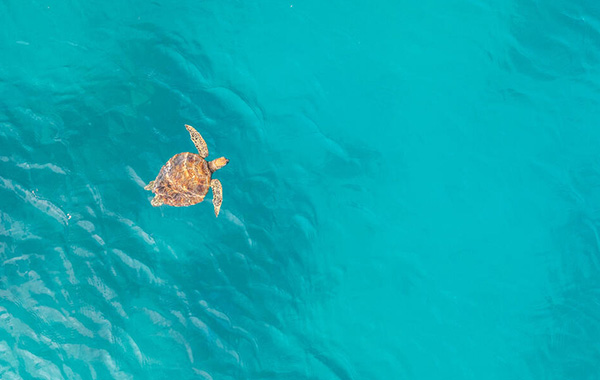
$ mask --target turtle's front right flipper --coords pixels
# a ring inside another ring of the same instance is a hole
[[[217,179],[212,179],[210,183],[211,189],[212,187],[213,197],[213,201],[215,216],[218,217],[223,198],[222,191],[222,186],[219,180]]]
[[[193,127],[189,125],[185,125],[186,128],[190,134],[190,136],[199,153],[200,157],[206,158],[209,154],[209,153],[206,142],[205,141],[202,137],[199,132],[196,131]]]

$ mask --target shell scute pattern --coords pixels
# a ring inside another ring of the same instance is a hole
[[[173,156],[161,169],[156,179],[153,192],[157,195],[161,197],[164,203],[173,206],[187,206],[202,202],[210,187],[211,173],[206,162],[200,155],[192,153],[186,152]]]

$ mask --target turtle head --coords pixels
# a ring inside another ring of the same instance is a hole
[[[226,165],[230,161],[224,157],[219,157],[221,158],[218,158],[209,162],[209,168],[211,172],[214,172],[219,169]]]

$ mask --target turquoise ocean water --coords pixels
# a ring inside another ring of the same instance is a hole
[[[0,379],[600,379],[600,2],[589,0],[314,1],[153,0],[97,1],[2,0],[0,8]],[[195,151],[183,124],[193,124],[207,140],[212,159],[224,155],[232,161],[215,175],[223,184],[225,202],[216,220],[209,200],[190,208],[152,207],[143,185],[154,178],[163,164],[177,152]]]

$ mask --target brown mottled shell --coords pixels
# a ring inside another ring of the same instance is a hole
[[[212,174],[208,167],[208,164],[200,155],[192,153],[186,152],[173,156],[161,169],[155,180],[152,191],[161,198],[164,203],[173,206],[189,206],[197,203],[202,202],[210,187],[211,176]]]

